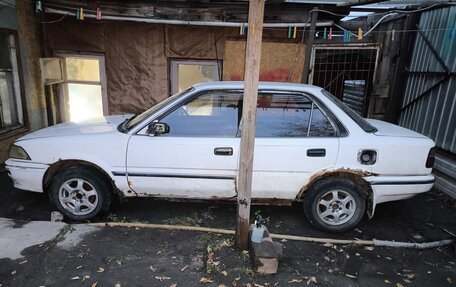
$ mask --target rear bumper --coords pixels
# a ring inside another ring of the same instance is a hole
[[[435,177],[431,174],[430,175],[420,176],[373,176],[364,178],[370,185],[373,192],[371,205],[371,209],[368,214],[372,217],[374,213],[376,205],[380,203],[411,198],[417,194],[429,191],[432,187],[435,181]]]
[[[42,186],[44,174],[49,166],[46,164],[39,163],[35,163],[27,161],[8,159],[5,163],[5,167],[9,175],[13,182],[15,188],[29,191],[38,192],[43,192],[43,186]]]

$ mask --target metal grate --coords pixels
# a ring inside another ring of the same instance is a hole
[[[370,92],[376,68],[377,60],[379,50],[378,46],[353,45],[344,45],[342,46],[315,46],[313,50],[312,72],[310,76],[312,84],[323,87],[358,113],[364,117],[367,113],[367,109],[369,100],[368,96]]]

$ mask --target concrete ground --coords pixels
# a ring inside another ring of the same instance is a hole
[[[231,247],[233,237],[194,232],[170,231],[132,228],[94,227],[70,223],[48,223],[52,206],[45,195],[15,190],[6,175],[0,175],[0,237],[0,287],[13,286],[221,286],[444,286],[456,286],[456,251],[454,245],[425,250],[334,245],[287,241],[281,242],[284,246],[284,258],[280,261],[278,274],[267,276],[253,274],[246,254]],[[364,218],[357,229],[341,234],[333,234],[321,232],[312,227],[304,218],[301,206],[281,207],[255,206],[252,212],[258,212],[268,219],[268,228],[274,233],[344,239],[375,239],[421,242],[451,238],[456,231],[456,203],[445,195],[433,192],[409,200],[382,204],[378,208],[373,219]],[[234,205],[207,203],[180,203],[149,199],[133,199],[114,206],[106,221],[141,222],[194,225],[233,229],[236,209]]]

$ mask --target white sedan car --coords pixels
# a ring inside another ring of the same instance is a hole
[[[17,140],[12,147],[6,166],[16,188],[37,192],[46,192],[64,215],[74,220],[89,220],[108,212],[113,196],[177,198],[219,200],[236,200],[240,139],[240,130],[242,126],[243,82],[213,82],[196,85],[167,99],[136,116],[111,116],[82,123],[67,122],[31,133]],[[260,83],[257,109],[256,132],[252,190],[252,203],[287,204],[296,201],[302,202],[307,219],[316,227],[327,231],[340,232],[355,227],[367,210],[368,216],[373,216],[376,205],[383,202],[405,199],[430,190],[435,180],[431,172],[434,157],[433,152],[434,142],[423,135],[386,122],[363,119],[322,88],[308,85],[277,83]]]

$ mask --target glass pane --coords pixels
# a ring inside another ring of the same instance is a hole
[[[197,83],[213,81],[218,79],[217,72],[217,64],[211,65],[198,65],[182,64],[178,64],[179,92]]]
[[[45,83],[48,84],[64,81],[61,62],[62,60],[58,58],[43,58],[42,60],[41,58],[43,69],[41,72],[43,73],[43,78],[45,79]]]
[[[331,137],[336,135],[333,127],[330,122],[318,107],[314,106],[314,109],[312,115],[312,119],[309,136],[312,137]]]
[[[199,97],[191,102],[183,105],[160,121],[170,126],[170,132],[165,135],[174,136],[203,136],[226,137],[235,137],[236,135],[241,114],[239,108],[242,104],[241,98],[241,94],[235,93],[214,92]]]
[[[258,98],[256,126],[256,137],[307,137],[310,115],[312,107],[312,102],[306,97],[299,95],[264,94],[263,94],[260,94]]]
[[[75,58],[69,57],[65,58],[67,75],[68,80],[79,81],[85,81],[100,82],[100,76],[99,59],[89,59]]]
[[[103,116],[102,94],[100,85],[69,84],[68,85],[69,109],[69,121],[81,121],[97,117]]]
[[[12,127],[18,124],[17,111],[16,107],[16,103],[14,95],[13,81],[12,72],[0,72],[0,128],[5,128]]]
[[[0,33],[0,70],[5,69],[11,69],[12,65],[10,57],[10,39],[11,35],[10,34],[6,34]]]

